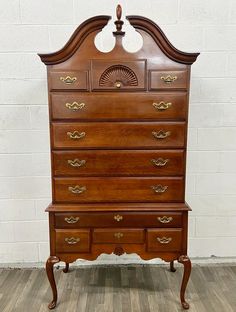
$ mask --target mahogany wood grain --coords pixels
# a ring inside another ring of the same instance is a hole
[[[86,71],[51,71],[49,74],[50,83],[51,87],[51,90],[56,90],[56,89],[60,90],[62,89],[69,90],[73,89],[80,90],[87,90],[89,86],[88,85],[88,72]],[[75,80],[76,81],[70,83],[66,83],[66,79],[67,77]]]
[[[129,149],[136,148],[134,149],[142,148],[140,149],[149,148],[166,148],[170,147],[175,148],[183,148],[185,140],[185,122],[179,122],[120,122],[115,123],[111,122],[89,123],[84,122],[68,123],[54,123],[52,125],[52,144],[54,149],[71,148],[79,149],[94,148],[100,149],[103,148],[114,148],[118,149],[125,148]],[[68,132],[73,133],[76,131],[80,134],[84,132],[85,136],[79,139],[71,139],[68,134]],[[160,131],[164,131],[164,133],[171,132],[166,138],[157,138],[151,133],[154,131],[158,133]]]
[[[184,271],[182,283],[181,285],[180,298],[182,305],[183,308],[185,309],[189,309],[189,304],[186,302],[185,297],[185,292],[187,285],[191,272],[191,262],[188,256],[184,255],[181,255],[178,260],[178,262],[183,264],[184,266]]]
[[[66,263],[65,268],[63,270],[64,273],[68,273],[69,271],[69,263]]]
[[[63,260],[66,264],[66,272],[70,263],[79,258],[94,260],[102,253],[114,253],[118,255],[125,253],[136,253],[144,259],[160,258],[171,263],[176,260],[184,264],[185,269],[181,290],[181,300],[183,308],[188,308],[184,295],[191,268],[191,264],[185,255],[187,255],[188,219],[189,208],[185,202],[185,183],[189,88],[190,76],[190,66],[196,59],[199,53],[185,53],[174,48],[159,27],[152,21],[144,17],[128,16],[129,21],[143,37],[143,47],[133,54],[124,49],[122,39],[125,34],[122,29],[122,8],[118,5],[117,14],[116,29],[113,33],[116,38],[113,50],[105,53],[97,49],[94,42],[96,36],[109,21],[110,16],[99,16],[89,19],[80,25],[65,46],[59,51],[48,54],[40,54],[41,60],[47,65],[48,77],[50,129],[52,168],[52,204],[48,207],[50,230],[50,257],[47,263],[47,272],[53,293],[53,300],[48,308],[56,307],[57,294],[53,271],[53,264]],[[165,165],[157,167],[150,163],[150,158],[169,158]],[[125,241],[113,242],[116,230],[125,231],[125,236],[119,238]],[[157,217],[162,217],[163,223],[158,221]],[[160,102],[164,107],[158,109]],[[116,215],[123,216],[118,218],[114,219]]]
[[[100,60],[91,60],[91,80],[92,90],[110,90],[119,92],[123,90],[146,90],[146,59],[130,60],[119,60],[117,65],[117,59],[111,60],[104,60],[98,59]],[[108,83],[104,84],[101,83],[101,78],[105,72],[105,70],[112,69],[110,68],[114,68],[114,73],[116,74],[117,78],[114,79],[114,74],[107,79]],[[128,73],[133,72],[135,80],[133,84],[128,84],[126,83],[129,78],[124,70],[128,69]],[[116,87],[116,81],[119,82],[119,88]],[[124,76],[124,80],[120,77]]]
[[[55,229],[56,235],[56,252],[69,252],[67,253],[74,252],[89,252],[90,248],[90,230],[88,229],[72,229],[68,230],[58,229],[56,231]]]
[[[75,202],[79,203],[84,202],[155,202],[163,202],[167,201],[172,202],[172,201],[179,202],[183,201],[184,195],[184,182],[182,177],[148,178],[123,178],[119,177],[115,178],[110,177],[108,178],[82,178],[54,178],[54,182],[55,194],[54,193],[55,202]],[[69,186],[74,188],[77,186],[87,188],[81,193],[77,194],[70,191]],[[159,185],[163,188],[167,189],[163,192],[158,193],[152,188]]]
[[[188,76],[186,71],[177,71],[157,70],[159,71],[154,70],[150,72],[150,90],[154,90],[179,89],[186,89],[188,85]],[[165,80],[168,77],[175,79],[171,82],[165,82]]]
[[[181,249],[182,233],[182,229],[168,229],[165,228],[161,229],[148,229],[147,232],[147,250],[150,251],[180,251]]]
[[[172,272],[176,272],[176,270],[174,266],[174,261],[171,261],[170,264],[170,271]]]
[[[94,229],[93,234],[93,243],[117,243],[121,244],[124,243],[133,243],[137,244],[140,243],[144,243],[145,235],[144,229],[136,229],[128,228],[130,229],[119,228],[111,229],[113,228],[105,229],[101,229],[97,228],[99,229]]]
[[[53,269],[54,264],[58,263],[60,260],[58,257],[54,256],[50,256],[47,261],[46,264],[46,272],[49,280],[53,295],[53,299],[52,300],[49,304],[48,307],[49,309],[53,309],[56,307],[57,301],[57,289],[54,276]]]
[[[181,255],[181,251],[154,251],[152,252],[147,250],[146,244],[139,244],[131,243],[133,244],[123,243],[97,243],[99,244],[91,243],[91,249],[89,252],[67,253],[57,253],[61,261],[66,262],[73,262],[79,259],[96,260],[101,253],[110,254],[114,254],[118,247],[122,250],[124,254],[133,254],[134,250],[139,255],[142,260],[148,260],[156,258],[160,258],[166,262],[170,262],[178,259]]]
[[[110,176],[108,175],[116,176],[155,176],[184,175],[185,159],[185,152],[182,150],[157,150],[153,151],[143,150],[105,150],[86,151],[83,150],[79,151],[53,151],[52,153],[54,176]]]
[[[145,212],[143,213],[152,212],[162,212],[160,213],[167,212],[173,213],[180,212],[187,212],[192,210],[186,202],[179,202],[149,203],[145,203],[93,203],[67,204],[69,203],[63,204],[50,204],[45,210],[53,215],[57,212],[98,212]],[[186,216],[185,221],[189,218]],[[53,226],[56,225],[52,222]]]
[[[125,212],[115,212],[117,213],[109,212],[104,213],[100,212],[93,212],[87,213],[83,212],[63,213],[55,213],[55,228],[72,228],[95,227],[133,227],[137,228],[139,227],[143,228],[148,227],[156,227],[160,228],[165,227],[182,227],[182,213],[178,212]],[[69,223],[71,220],[72,219],[72,223]]]
[[[118,93],[98,93],[95,97],[92,93],[64,92],[51,93],[51,105],[52,119],[91,120],[138,120],[173,120],[182,120],[186,119],[187,109],[187,100],[185,92],[173,93],[160,92],[152,93]],[[75,102],[79,104],[83,103],[85,105],[79,106],[73,110],[67,103],[71,104]],[[164,106],[158,109],[154,107],[153,103],[159,104],[163,102],[168,108]]]

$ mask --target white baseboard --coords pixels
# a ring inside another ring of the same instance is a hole
[[[117,266],[115,265],[121,266],[126,265],[124,266],[141,265],[166,265],[166,262],[159,259],[154,259],[147,261],[145,261],[136,256],[138,258],[134,260],[134,255],[130,255],[131,260],[127,254],[123,257],[118,257],[114,262],[114,255],[111,255],[113,259],[109,259],[109,255],[103,256],[94,261],[89,261],[81,259],[70,265],[74,267],[91,266]],[[208,266],[215,265],[236,265],[236,257],[211,257],[207,258],[191,258],[192,264],[195,265],[203,266],[210,265]],[[42,262],[23,262],[21,263],[0,263],[0,268],[43,268],[46,264]],[[64,266],[63,262],[61,262],[56,266]],[[176,266],[181,266],[181,265],[176,262]]]

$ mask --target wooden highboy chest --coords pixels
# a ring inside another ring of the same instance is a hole
[[[52,310],[57,304],[57,291],[53,271],[53,265],[61,260],[67,263],[64,272],[68,272],[69,264],[79,258],[93,260],[103,253],[121,255],[125,253],[136,253],[143,259],[160,258],[170,263],[170,270],[174,271],[174,259],[185,265],[180,295],[183,308],[190,308],[184,296],[191,269],[191,262],[187,255],[188,219],[189,208],[185,201],[185,175],[190,69],[192,63],[196,60],[198,53],[185,53],[174,48],[161,30],[153,21],[141,16],[126,16],[130,23],[143,37],[143,46],[139,51],[132,53],[126,51],[122,45],[122,39],[125,34],[122,30],[121,8],[118,4],[117,11],[116,29],[113,33],[116,39],[116,44],[112,51],[105,53],[98,50],[94,43],[95,37],[109,21],[110,16],[98,16],[88,19],[79,26],[65,46],[60,51],[49,54],[40,54],[41,60],[47,65],[50,121],[52,187],[52,203],[48,206],[50,233],[50,256],[46,264],[47,273],[53,292],[53,299],[49,306]]]

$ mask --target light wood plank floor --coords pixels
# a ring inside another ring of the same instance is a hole
[[[171,312],[182,311],[179,300],[179,291],[182,275],[182,267],[177,267],[176,273],[170,273],[167,266],[139,265],[134,266],[121,266],[73,267],[69,273],[63,273],[61,268],[54,271],[58,287],[59,300],[55,312],[161,312]],[[231,265],[223,266],[208,266],[204,267],[195,265],[187,289],[186,296],[191,306],[189,312],[236,312],[236,266]],[[44,269],[0,269],[0,312],[48,312],[47,305],[51,298],[51,293]]]

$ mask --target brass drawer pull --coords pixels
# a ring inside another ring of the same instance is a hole
[[[69,85],[74,83],[77,79],[78,78],[74,77],[67,76],[65,77],[60,77],[60,80],[64,83]]]
[[[76,111],[81,109],[85,107],[85,103],[80,103],[74,102],[72,103],[66,103],[65,105],[69,110]]]
[[[161,237],[157,237],[158,242],[162,244],[167,244],[171,242],[172,240],[172,239],[170,236],[169,238],[165,237],[159,238]]]
[[[71,193],[76,194],[80,194],[84,192],[85,190],[86,192],[86,188],[87,187],[83,186],[75,185],[77,186],[72,187],[74,186],[69,186],[68,189]]]
[[[67,136],[68,135],[70,139],[77,140],[82,138],[85,137],[86,133],[85,132],[81,132],[75,131],[73,132],[67,132]]]
[[[114,85],[116,88],[121,88],[121,82],[120,81],[116,81]]]
[[[162,167],[166,165],[168,163],[169,159],[157,158],[159,159],[151,159],[151,161],[154,165],[158,167]]]
[[[71,160],[69,160],[67,161],[69,165],[71,165],[73,167],[82,167],[84,164],[85,166],[86,160],[80,160],[76,158],[77,159]]]
[[[160,184],[159,185],[151,186],[151,187],[155,192],[156,193],[164,193],[168,188],[168,186],[164,186]]]
[[[172,217],[164,216],[163,217],[159,217],[157,218],[159,222],[166,224],[171,222],[173,219]]]
[[[78,222],[80,218],[79,217],[75,217],[71,216],[68,218],[67,216],[64,220],[69,224],[74,224]]]
[[[172,104],[173,103],[168,102],[170,103],[167,103],[163,101],[162,101],[158,103],[153,102],[155,103],[153,103],[154,108],[155,108],[159,111],[163,111],[168,109]]]
[[[117,232],[119,233],[114,233],[114,237],[118,239],[122,238],[124,235],[123,233]]]
[[[65,242],[67,242],[67,244],[72,245],[77,244],[80,240],[80,238],[77,238],[72,237],[68,238],[65,238]]]
[[[170,137],[171,131],[169,131],[159,130],[158,132],[154,131],[152,131],[152,135],[157,139],[164,139],[168,137],[169,135]]]
[[[176,79],[177,81],[177,76],[175,76],[167,75],[166,77],[162,76],[161,79],[162,80],[166,83],[168,84],[173,83]]]
[[[114,221],[115,220],[118,222],[122,220],[123,220],[123,216],[122,216],[118,214],[119,215],[115,215],[114,217]]]

